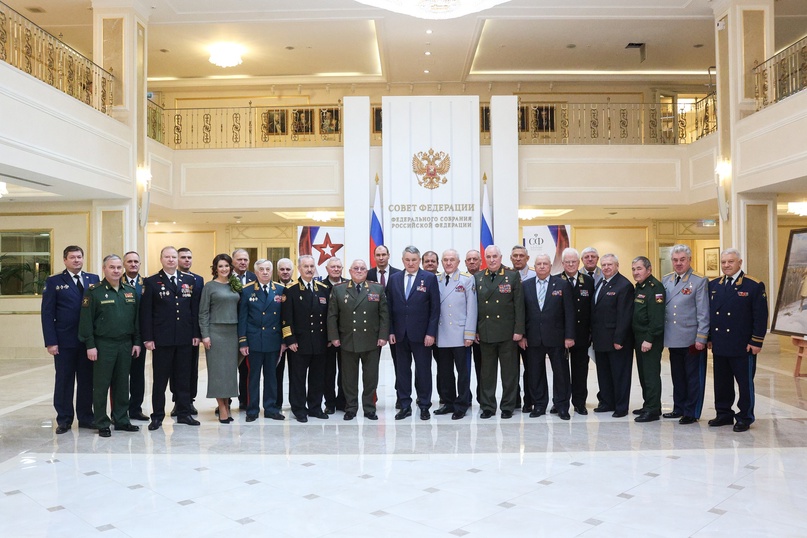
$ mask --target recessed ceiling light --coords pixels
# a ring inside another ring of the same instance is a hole
[[[700,44],[696,44],[692,46],[695,48],[700,48],[704,47],[704,44],[698,43]]]
[[[285,50],[289,50],[290,51],[295,49],[295,47],[293,46],[287,46],[286,45]]]
[[[427,29],[426,32],[426,34],[431,34],[433,33],[431,29]]]
[[[162,48],[164,49],[159,49],[160,52],[164,53],[168,53],[169,51],[169,49],[166,49]]]
[[[427,69],[423,71],[425,75],[426,74],[428,74],[431,72]]]
[[[567,44],[566,47],[568,49],[572,49],[576,48],[576,44]]]
[[[432,55],[431,54],[431,52],[429,51],[425,51],[425,55],[428,56]]]

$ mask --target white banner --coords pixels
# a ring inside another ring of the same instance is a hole
[[[384,236],[391,251],[392,265],[400,265],[400,254],[407,245],[414,245],[422,251],[433,250],[440,255],[446,248],[455,248],[463,259],[466,250],[479,246],[480,214],[479,100],[477,96],[425,96],[421,97],[383,97],[383,144]]]
[[[570,225],[548,225],[544,226],[531,226],[523,227],[523,245],[527,248],[530,259],[529,264],[533,265],[537,254],[545,254],[549,256],[552,261],[552,274],[558,274],[563,270],[561,256],[564,249],[570,246],[570,233],[571,229]]]

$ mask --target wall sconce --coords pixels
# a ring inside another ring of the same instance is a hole
[[[722,221],[726,222],[729,218],[730,212],[730,206],[727,193],[726,192],[726,182],[731,176],[731,163],[727,160],[720,160],[715,168],[718,209],[719,215]]]
[[[7,186],[6,182],[0,182],[0,198],[4,197],[3,196],[8,194]]]
[[[144,167],[138,167],[136,171],[136,179],[138,186],[142,188],[142,192],[140,197],[139,210],[139,222],[141,228],[145,228],[148,222],[148,217],[150,202],[150,194],[152,178],[150,168]]]

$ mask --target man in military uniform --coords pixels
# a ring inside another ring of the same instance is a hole
[[[632,325],[637,368],[642,389],[643,401],[642,408],[634,411],[636,422],[650,422],[659,420],[661,412],[661,388],[660,367],[664,336],[665,296],[664,286],[652,275],[652,268],[650,260],[642,255],[632,261],[632,273],[635,283]]]
[[[41,309],[41,321],[45,345],[48,353],[54,357],[55,379],[53,402],[57,414],[56,425],[56,434],[63,434],[69,431],[76,414],[80,428],[93,428],[92,392],[93,388],[92,375],[93,370],[92,363],[87,359],[85,346],[78,339],[78,328],[83,294],[90,285],[99,282],[99,275],[83,272],[84,255],[83,248],[72,245],[65,248],[63,254],[65,270],[48,278],[43,289]],[[76,396],[75,413],[73,404],[74,387]]]
[[[586,401],[588,396],[587,381],[589,366],[589,347],[591,343],[591,312],[595,286],[594,279],[582,271],[578,270],[580,263],[580,256],[576,249],[569,247],[562,252],[562,260],[564,271],[562,275],[571,285],[575,311],[575,345],[569,350],[570,356],[571,390],[571,403],[577,414],[587,415]]]
[[[367,267],[364,260],[359,259],[352,262],[349,270],[351,281],[333,287],[329,304],[328,317],[328,337],[332,345],[342,349],[342,376],[346,402],[344,420],[352,420],[356,415],[358,408],[358,378],[360,361],[362,369],[362,405],[365,418],[372,420],[377,420],[375,397],[378,381],[380,349],[386,344],[389,334],[389,317],[384,286],[378,283],[367,281]]]
[[[438,391],[445,399],[444,405],[435,411],[434,415],[452,414],[452,420],[459,420],[465,416],[470,402],[470,375],[467,352],[475,339],[477,318],[477,302],[473,277],[469,274],[458,271],[459,257],[455,249],[449,249],[443,252],[442,261],[444,272],[437,275],[440,294],[440,315],[435,345],[438,371]],[[457,372],[456,385],[454,374],[455,367]]]
[[[489,419],[495,414],[497,406],[496,398],[497,376],[500,367],[502,380],[501,417],[505,419],[512,418],[513,412],[517,405],[519,365],[517,342],[522,338],[525,331],[525,311],[521,280],[517,272],[504,269],[502,265],[502,254],[498,246],[492,245],[484,249],[488,268],[474,275],[477,292],[478,315],[477,328],[477,339],[480,344],[482,359],[481,376],[479,380],[480,392],[481,419]]]
[[[276,366],[276,374],[277,394],[276,407],[281,410],[283,403],[283,391],[284,373],[286,369],[286,365],[288,358],[288,352],[284,347]],[[276,265],[278,273],[278,277],[277,281],[284,287],[288,287],[294,284],[293,276],[294,268],[293,262],[287,258],[282,258],[277,261]]]
[[[481,352],[479,343],[475,340],[468,352],[468,367],[470,372],[472,357],[473,359],[473,365],[477,381],[477,386],[475,394],[478,404],[479,402],[479,380],[481,377]],[[466,252],[465,263],[467,271],[473,278],[480,270],[482,258],[480,252],[474,248]],[[468,407],[471,405],[471,398],[469,394]]]
[[[138,344],[140,351],[139,356],[132,356],[129,383],[129,419],[134,420],[148,421],[150,419],[141,411],[145,393],[145,366],[146,352],[141,340]],[[135,288],[139,303],[139,298],[142,294],[143,278],[139,273],[141,263],[139,254],[133,250],[124,254],[123,261],[124,272],[123,281]]]
[[[528,263],[530,258],[528,251],[524,246],[519,244],[512,247],[510,257],[513,270],[518,272],[521,280],[522,284],[527,280],[536,276],[535,271],[529,267]],[[523,367],[523,371],[522,380],[524,388],[524,394],[522,412],[529,413],[533,410],[533,399],[529,388],[530,384],[529,362],[527,354],[526,348],[519,345],[518,351]],[[519,407],[521,399],[521,388],[519,385],[519,401],[517,404]]]
[[[248,283],[256,280],[256,275],[248,269],[249,265],[249,254],[245,249],[239,248],[232,252],[231,257],[233,261],[232,274],[244,287]],[[246,364],[243,356],[239,354],[238,361],[239,408],[243,409],[247,408],[248,373]]]
[[[239,305],[238,329],[240,350],[245,357],[248,373],[248,380],[246,422],[256,421],[260,414],[260,378],[263,371],[263,397],[264,417],[276,420],[285,420],[277,403],[277,379],[275,367],[279,359],[282,348],[281,323],[281,307],[284,287],[272,281],[272,262],[265,259],[258,259],[254,265],[257,280],[243,288]]]
[[[597,250],[593,247],[585,247],[581,253],[581,258],[583,265],[583,272],[594,279],[595,286],[597,286],[602,278],[603,278],[602,269],[597,266],[600,257]]]
[[[191,271],[193,260],[193,255],[191,250],[186,247],[178,248],[178,269],[184,274],[190,275],[194,279],[196,288],[198,288],[200,295],[204,286],[204,277]],[[194,401],[197,396],[198,388],[199,346],[197,345],[192,347],[192,352],[190,376],[190,383],[191,415],[197,415],[199,411],[195,408]],[[175,404],[170,416],[177,416]],[[170,381],[172,395],[174,394],[173,381]],[[145,360],[145,350],[142,354]],[[218,408],[216,408],[216,414],[218,414]],[[175,397],[171,397],[175,402]]]
[[[192,277],[177,270],[178,254],[176,248],[168,246],[162,249],[160,256],[162,268],[158,273],[145,279],[140,308],[140,328],[145,347],[152,352],[153,381],[151,421],[147,429],[154,431],[160,428],[165,416],[165,393],[169,378],[173,378],[177,410],[177,422],[197,427],[200,423],[191,416],[190,381],[192,346],[199,344],[201,337],[198,321],[200,292]]]
[[[93,393],[94,425],[98,430],[101,437],[111,437],[110,425],[114,422],[116,430],[131,432],[139,431],[139,427],[131,424],[128,414],[129,404],[129,376],[132,358],[141,354],[138,316],[139,298],[134,287],[121,280],[123,272],[123,262],[119,256],[113,254],[105,257],[103,261],[104,280],[91,286],[83,296],[79,327],[79,338],[87,347],[87,357],[93,364]],[[111,388],[112,421],[106,411],[106,401]]]
[[[345,398],[342,385],[341,370],[341,350],[334,346],[328,346],[326,350],[326,356],[324,376],[324,389],[323,394],[326,414],[334,414],[336,410],[345,411]],[[330,257],[325,264],[328,275],[318,279],[331,290],[334,286],[349,281],[342,277],[343,265],[341,259],[337,257]]]
[[[299,422],[307,422],[307,416],[326,420],[329,416],[322,411],[322,403],[325,367],[325,354],[328,342],[326,327],[330,289],[320,281],[314,279],[316,272],[316,265],[313,257],[308,254],[298,257],[298,267],[300,276],[297,282],[285,288],[282,306],[282,335],[289,352],[289,400],[293,414]]]
[[[716,417],[708,422],[713,427],[733,424],[734,432],[746,432],[755,419],[754,410],[754,378],[756,367],[756,358],[762,347],[768,320],[768,305],[764,284],[741,271],[742,261],[738,250],[730,248],[721,252],[721,269],[725,276],[712,280],[709,284],[710,308],[710,343],[713,354]],[[735,414],[732,409],[735,399],[734,384],[736,380],[739,393],[737,404],[739,411]]]
[[[691,251],[688,246],[680,244],[672,247],[671,256],[674,272],[665,275],[662,280],[666,295],[664,345],[669,351],[671,376],[673,385],[673,410],[663,414],[664,418],[678,418],[680,424],[693,424],[700,418],[704,398],[707,358],[706,345],[709,332],[709,313],[708,282],[706,278],[694,272],[691,266]]]

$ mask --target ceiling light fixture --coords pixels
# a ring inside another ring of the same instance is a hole
[[[307,213],[308,218],[317,222],[327,222],[336,218],[336,212],[328,211],[315,211]]]
[[[227,42],[222,42],[211,45],[209,49],[210,53],[209,61],[213,64],[223,68],[236,66],[242,63],[241,55],[244,53],[244,47],[235,43]]]
[[[451,19],[482,11],[507,2],[510,0],[356,0],[363,4],[423,19]]]
[[[799,216],[807,216],[807,202],[788,202],[787,207],[787,212],[791,214],[795,214]]]

